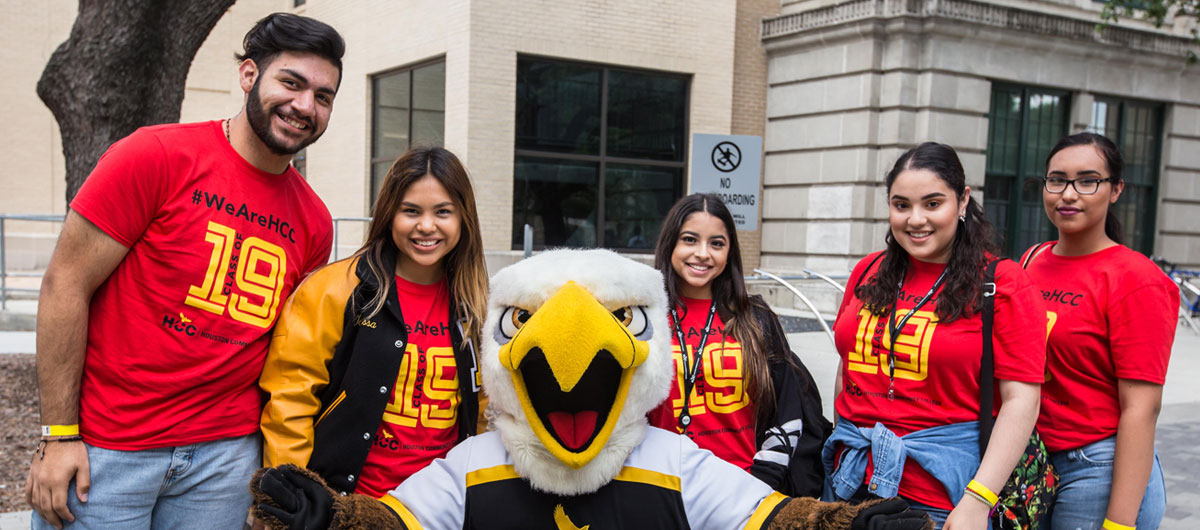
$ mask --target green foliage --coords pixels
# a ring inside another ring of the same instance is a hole
[[[1200,48],[1200,4],[1200,0],[1109,0],[1105,5],[1101,13],[1101,19],[1106,23],[1115,23],[1124,17],[1132,17],[1151,22],[1157,27],[1161,28],[1168,19],[1181,17],[1190,18],[1198,22],[1190,31],[1194,44]],[[1195,50],[1188,50],[1188,63],[1196,63],[1198,58]]]

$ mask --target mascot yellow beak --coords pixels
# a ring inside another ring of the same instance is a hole
[[[533,431],[553,456],[573,468],[582,467],[592,460],[606,444],[615,427],[626,398],[634,370],[645,361],[649,353],[649,343],[637,339],[614,313],[602,305],[585,289],[572,281],[564,285],[520,325],[514,338],[499,349],[500,363],[510,372],[518,398]]]

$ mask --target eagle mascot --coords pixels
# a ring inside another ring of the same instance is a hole
[[[339,496],[310,471],[290,465],[260,471],[251,482],[256,518],[271,528],[298,530],[334,528],[611,530],[621,528],[704,529],[767,528],[878,530],[918,530],[929,527],[928,517],[897,499],[854,505],[783,496],[741,469],[696,446],[688,437],[647,426],[646,414],[666,398],[675,378],[663,280],[658,270],[603,250],[557,250],[546,252],[503,269],[494,276],[483,336],[481,367],[492,431],[467,439],[380,499],[359,495]]]

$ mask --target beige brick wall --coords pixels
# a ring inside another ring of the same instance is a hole
[[[764,136],[765,128],[767,62],[760,35],[760,25],[763,18],[779,14],[779,0],[738,0],[734,50],[731,134]],[[758,229],[753,231],[740,231],[738,235],[742,250],[743,265],[747,274],[760,265],[762,233],[761,214],[763,202],[762,188],[760,184],[759,203],[760,216]]]

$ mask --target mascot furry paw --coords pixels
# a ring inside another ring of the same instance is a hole
[[[493,278],[482,348],[483,385],[490,398],[493,431],[468,439],[377,501],[360,495],[337,496],[313,474],[294,467],[266,470],[252,481],[257,517],[273,528],[553,529],[677,528],[681,529],[790,528],[817,530],[915,530],[931,527],[927,517],[896,499],[854,506],[783,496],[740,469],[699,448],[686,437],[649,427],[644,416],[667,396],[674,377],[663,280],[657,270],[603,250],[561,250],[547,252],[505,268]]]

